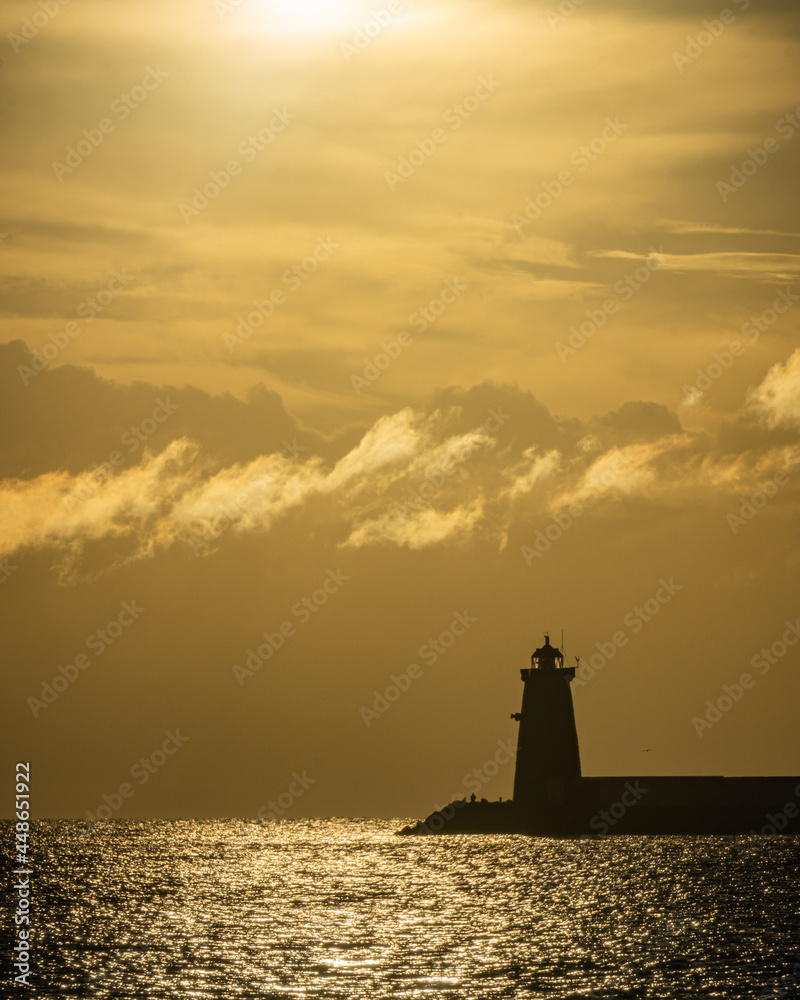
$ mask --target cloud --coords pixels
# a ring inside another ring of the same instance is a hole
[[[771,229],[751,228],[727,224],[715,223],[695,222],[683,220],[659,220],[655,225],[664,231],[680,235],[695,234],[763,235],[770,235],[794,237],[799,237],[800,233]]]
[[[354,447],[329,468],[318,454],[302,461],[277,453],[262,455],[250,462],[218,469],[196,443],[180,437],[157,454],[145,452],[139,464],[118,473],[94,470],[73,474],[62,471],[40,475],[28,480],[5,479],[0,486],[1,551],[7,556],[24,549],[54,549],[62,555],[62,573],[68,576],[78,566],[91,543],[115,540],[121,543],[115,555],[116,561],[148,557],[180,540],[199,554],[211,551],[224,533],[269,532],[277,520],[316,497],[328,497],[335,503],[334,515],[344,524],[357,522],[344,544],[356,546],[384,540],[417,548],[439,542],[477,522],[481,504],[474,502],[445,511],[425,509],[411,517],[370,518],[365,513],[388,498],[397,483],[444,481],[490,440],[483,430],[441,438],[442,413],[426,415],[406,409],[377,421]]]
[[[800,349],[796,349],[784,364],[778,363],[771,368],[760,384],[750,390],[747,399],[747,403],[751,410],[772,428],[781,427],[797,427],[800,423]]]
[[[349,549],[385,545],[417,550],[441,544],[489,541],[502,549],[515,520],[546,516],[569,505],[667,502],[679,504],[711,503],[755,486],[771,469],[796,467],[796,452],[772,431],[800,420],[800,350],[783,365],[776,365],[746,400],[739,422],[756,412],[767,425],[760,435],[728,428],[726,440],[683,429],[674,413],[660,404],[633,401],[587,422],[554,416],[528,392],[487,382],[469,389],[444,388],[423,408],[405,407],[330,441],[295,423],[275,395],[256,389],[248,403],[208,396],[190,388],[164,390],[176,410],[130,458],[105,450],[105,461],[89,461],[76,442],[66,465],[46,467],[52,453],[47,434],[62,421],[76,434],[82,424],[71,423],[82,404],[101,408],[111,439],[146,400],[149,406],[157,387],[117,385],[78,368],[42,372],[28,417],[34,422],[29,469],[0,480],[0,552],[7,557],[34,550],[53,552],[63,580],[149,557],[178,544],[206,556],[225,544],[225,538],[268,533],[295,512],[291,530],[309,536],[322,524],[332,544]],[[17,348],[6,352],[6,377],[21,354]],[[216,438],[207,433],[213,416],[223,421]],[[33,386],[11,399],[22,407]],[[6,469],[20,454],[12,449],[5,457]],[[245,451],[235,441],[237,430],[249,444]],[[265,422],[257,438],[247,425]]]
[[[355,548],[384,543],[415,549],[419,549],[471,534],[482,514],[482,503],[478,500],[468,505],[460,505],[447,512],[431,509],[424,509],[409,516],[393,511],[382,517],[364,522],[352,531],[344,545]]]
[[[730,246],[729,229],[776,234],[791,215],[793,146],[787,142],[773,164],[774,178],[754,177],[738,199],[708,210],[715,178],[794,103],[781,6],[751,5],[702,58],[704,87],[683,87],[670,55],[701,30],[703,16],[688,2],[655,9],[641,2],[581,6],[554,31],[544,4],[499,3],[490,12],[470,2],[433,4],[433,21],[394,23],[349,63],[341,57],[338,34],[291,40],[248,29],[256,4],[243,4],[223,18],[186,0],[143,1],[122,28],[99,0],[86,0],[6,62],[19,101],[5,113],[16,140],[7,144],[1,179],[13,209],[2,257],[8,311],[0,317],[2,339],[23,337],[40,351],[85,298],[104,286],[113,267],[127,267],[138,280],[74,340],[63,360],[91,366],[124,382],[179,383],[239,394],[260,377],[281,394],[288,409],[329,432],[409,403],[419,407],[443,383],[473,384],[486,375],[535,387],[538,376],[560,381],[567,372],[552,347],[582,314],[584,301],[604,295],[620,262],[591,258],[593,248],[641,249],[626,242],[633,232],[658,245],[647,221],[671,217],[717,221],[722,250]],[[700,258],[713,234],[691,222],[676,234],[670,282],[655,282],[614,319],[592,372],[569,368],[590,413],[632,398],[672,400],[672,370],[649,367],[645,386],[625,375],[646,308],[650,358],[668,356],[678,329],[690,344],[701,343],[708,317],[701,280],[711,273],[761,275],[752,261]],[[418,338],[411,353],[357,398],[348,380],[435,297],[445,279],[458,277],[469,289]],[[288,290],[283,278],[327,234],[341,246],[232,354],[223,339],[272,289]],[[55,180],[51,165],[108,113],[115,129],[62,183]],[[156,52],[168,79],[125,119],[108,110],[115,99],[139,83]],[[177,209],[233,158],[243,170],[187,225]],[[390,192],[383,175],[443,125],[448,136],[402,185]],[[251,162],[238,148],[284,105],[297,119]],[[443,114],[466,99],[486,72],[501,82],[497,92],[456,129],[445,125]],[[583,170],[572,157],[618,115],[630,128]],[[531,199],[556,190],[563,170],[575,177],[520,237],[510,220]],[[726,290],[724,309],[732,314],[747,308],[748,281]],[[784,238],[762,236],[752,249],[785,251]],[[12,0],[10,26],[28,16],[25,0]],[[775,257],[758,265],[788,273],[793,261]],[[533,39],[538,59],[530,61],[521,38]],[[740,73],[744,49],[752,72]]]
[[[711,272],[739,277],[781,276],[800,271],[800,254],[741,252],[718,252],[714,253],[680,254],[658,253],[658,260],[660,269],[681,272]],[[653,255],[617,250],[591,251],[591,257],[643,260],[650,259]]]
[[[543,455],[537,454],[538,449],[534,446],[525,450],[521,461],[514,466],[504,472],[512,481],[505,494],[513,501],[527,494],[539,483],[550,478],[561,466],[561,457],[558,451],[552,450]]]
[[[654,464],[654,459],[684,442],[680,437],[668,437],[656,442],[632,445],[621,448],[614,447],[597,457],[585,471],[579,473],[574,484],[552,499],[552,509],[557,510],[576,503],[582,505],[607,498],[629,497],[634,495],[645,496],[652,493],[657,483],[657,474]]]

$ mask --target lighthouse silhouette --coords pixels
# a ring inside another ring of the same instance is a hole
[[[577,669],[566,664],[562,651],[551,644],[547,633],[543,643],[531,656],[531,667],[520,670],[524,687],[521,711],[510,716],[519,722],[513,796],[512,801],[457,798],[417,823],[407,825],[397,832],[404,835],[443,833],[518,833],[536,836],[594,837],[609,834],[644,834],[713,835],[734,834],[767,835],[798,830],[800,813],[795,803],[800,799],[800,776],[645,775],[583,776],[570,686]]]
[[[520,670],[524,687],[521,711],[512,715],[520,724],[518,740],[513,799],[519,817],[540,826],[559,825],[571,815],[580,788],[581,770],[579,748],[570,685],[575,675],[575,669],[564,665],[564,657],[560,649],[551,645],[550,638],[546,633],[544,645],[535,650],[531,657],[531,667]]]

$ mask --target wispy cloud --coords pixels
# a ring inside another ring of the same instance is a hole
[[[356,548],[383,543],[414,549],[419,549],[470,534],[482,516],[484,506],[480,500],[475,500],[471,504],[458,506],[451,510],[424,509],[409,516],[393,510],[381,517],[365,521],[353,530],[344,545]]]
[[[708,233],[713,234],[748,235],[769,235],[793,237],[800,237],[800,233],[771,229],[742,227],[726,224],[664,219],[655,223],[656,227],[664,231],[679,235]]]
[[[495,435],[480,425],[452,433],[462,414],[458,406],[426,414],[408,407],[378,420],[338,461],[327,462],[317,454],[301,461],[276,452],[221,468],[187,437],[174,440],[158,453],[145,453],[140,463],[98,482],[96,469],[78,474],[52,471],[27,480],[0,481],[0,555],[9,556],[25,550],[55,551],[63,578],[83,575],[99,551],[100,569],[152,556],[178,543],[204,555],[214,551],[226,534],[268,533],[292,511],[307,507],[312,522],[311,501],[320,501],[333,544],[353,548],[387,545],[419,549],[448,542],[491,539],[502,549],[514,520],[546,515],[575,503],[666,500],[697,504],[753,487],[765,470],[783,468],[796,461],[787,445],[762,442],[758,449],[720,455],[706,436],[672,432],[626,444],[611,441],[608,420],[603,443],[577,422],[560,449],[513,443],[527,432],[520,426],[509,439],[507,426]],[[770,428],[800,422],[800,354],[799,350],[783,365],[776,365],[748,398],[744,413],[758,412]]]
[[[681,272],[709,272],[740,277],[760,277],[766,275],[780,276],[800,271],[800,254],[744,252],[718,252],[714,253],[679,254],[665,253],[659,255],[660,269]],[[611,258],[637,260],[647,259],[651,255],[620,250],[602,250],[590,252],[592,257]]]

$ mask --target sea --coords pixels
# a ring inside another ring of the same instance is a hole
[[[255,998],[559,998],[800,998],[800,836],[724,837],[610,836],[580,840],[501,835],[397,836],[409,818],[367,819],[113,821],[43,821],[31,823],[28,875],[13,875],[12,824],[1,825],[7,869],[3,887],[2,997],[152,999]],[[30,880],[29,984],[16,983],[12,955],[17,933],[18,894],[13,880]]]

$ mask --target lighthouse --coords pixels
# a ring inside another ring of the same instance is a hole
[[[519,818],[537,824],[543,823],[556,829],[570,818],[580,788],[581,770],[578,741],[570,685],[575,673],[575,669],[564,665],[564,658],[560,649],[551,645],[549,635],[545,635],[544,645],[535,650],[531,657],[531,668],[521,669],[521,678],[524,684],[521,712],[511,715],[520,723],[513,796],[514,808]]]
[[[589,837],[610,834],[649,834],[710,835],[797,832],[800,814],[792,803],[800,796],[800,776],[727,777],[720,775],[629,775],[583,777],[570,685],[576,669],[565,665],[565,657],[546,634],[544,644],[532,653],[530,668],[522,669],[523,695],[521,711],[510,716],[519,722],[513,801],[457,798],[421,821],[397,831],[404,835],[423,835],[435,833],[518,834],[541,836]]]

